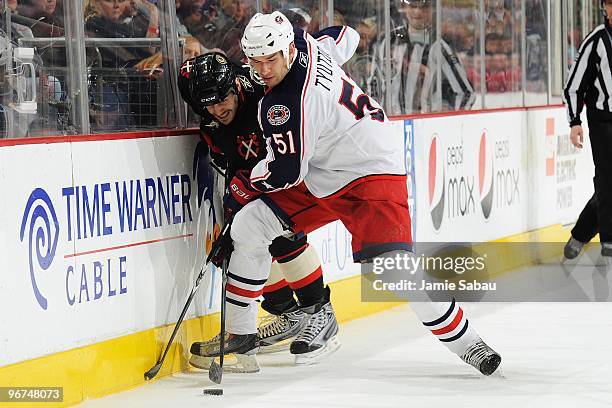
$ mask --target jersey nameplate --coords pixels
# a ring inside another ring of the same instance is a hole
[[[316,71],[315,86],[320,86],[329,91],[332,83],[333,69],[332,60],[329,54],[328,54],[319,48],[317,48],[317,64]]]

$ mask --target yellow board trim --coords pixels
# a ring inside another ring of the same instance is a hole
[[[0,368],[0,386],[8,387],[35,386],[64,386],[64,403],[34,403],[30,406],[66,406],[76,404],[84,400],[96,398],[137,387],[145,383],[143,373],[154,365],[172,331],[174,323],[85,346],[6,366]],[[188,348],[192,342],[211,337],[219,331],[219,313],[188,320],[184,322],[157,378],[188,369]],[[361,302],[360,276],[355,276],[331,283],[333,305],[339,322],[343,322],[380,312],[401,304],[397,302]],[[496,242],[559,242],[559,254],[569,236],[569,231],[560,225],[548,227],[498,240]],[[505,259],[514,260],[522,258],[508,252],[500,255]],[[1,404],[0,406],[15,406],[15,403]],[[514,262],[513,267],[523,266]]]

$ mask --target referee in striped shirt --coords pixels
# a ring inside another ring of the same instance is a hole
[[[475,101],[474,91],[463,66],[453,50],[443,38],[436,39],[436,27],[433,20],[435,16],[435,0],[395,0],[399,3],[398,10],[403,13],[404,24],[392,30],[391,47],[391,62],[392,72],[390,82],[391,112],[405,114],[452,110],[469,110]],[[383,37],[375,48],[368,85],[369,93],[384,105],[384,84],[383,63],[385,59],[385,42]],[[438,69],[441,75],[438,88]]]
[[[571,232],[571,236],[565,247],[564,254],[567,259],[572,259],[578,256],[584,245],[599,233],[602,246],[601,253],[605,260],[612,261],[612,89],[612,0],[599,0],[604,18],[604,24],[597,26],[583,41],[564,90],[564,100],[567,108],[568,118],[571,128],[570,136],[572,144],[578,148],[582,148],[583,136],[580,114],[585,104],[587,108],[587,115],[592,152],[595,168],[594,186],[595,192],[581,213],[576,224]]]

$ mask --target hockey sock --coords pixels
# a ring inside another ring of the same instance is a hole
[[[279,315],[290,310],[296,306],[297,304],[293,296],[293,292],[284,278],[282,271],[277,262],[273,262],[270,270],[270,274],[263,290],[263,294],[264,300],[261,305],[263,309],[272,314]]]
[[[454,299],[450,302],[436,302],[414,301],[409,304],[427,329],[431,331],[448,349],[459,356],[467,350],[468,346],[479,338],[477,333],[468,320],[466,314]]]
[[[277,257],[278,266],[286,280],[290,288],[295,292],[301,306],[310,306],[316,303],[320,303],[323,297],[323,281],[321,265],[317,253],[308,243],[302,250],[284,257]]]
[[[295,308],[297,304],[293,296],[293,292],[287,284],[281,288],[271,292],[266,292],[265,289],[263,294],[264,300],[261,304],[262,308],[271,314],[278,315],[290,311]]]

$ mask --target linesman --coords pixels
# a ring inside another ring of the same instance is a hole
[[[599,25],[585,38],[580,46],[578,55],[570,73],[564,92],[564,100],[567,108],[568,118],[571,128],[570,136],[572,144],[578,148],[582,148],[583,132],[580,116],[582,109],[586,105],[590,140],[595,168],[594,187],[595,192],[581,213],[576,224],[571,232],[571,236],[565,247],[564,254],[567,259],[572,259],[578,256],[583,247],[587,243],[599,232],[602,245],[601,254],[608,260],[612,260],[612,101],[610,96],[612,92],[612,0],[601,0],[600,4],[605,23]]]

